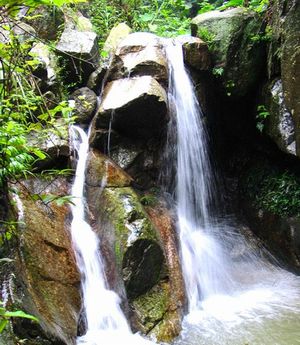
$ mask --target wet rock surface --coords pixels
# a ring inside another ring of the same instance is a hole
[[[87,196],[92,226],[101,238],[101,246],[105,261],[110,263],[106,272],[110,286],[116,290],[120,296],[128,296],[132,324],[134,328],[148,334],[153,334],[159,339],[165,341],[173,339],[180,332],[180,323],[184,300],[184,294],[182,284],[181,270],[175,272],[179,262],[173,224],[165,211],[165,217],[162,210],[155,215],[153,210],[153,220],[147,213],[141,203],[138,194],[130,187],[132,180],[128,175],[103,155],[94,150],[88,159],[87,176]],[[104,180],[106,185],[100,182]]]
[[[80,280],[68,232],[69,222],[69,210],[68,205],[58,206],[55,202],[55,197],[68,194],[69,186],[64,178],[58,178],[52,182],[43,180],[35,179],[23,181],[21,185],[13,186],[16,194],[10,194],[19,223],[19,243],[17,265],[19,283],[24,294],[23,302],[26,311],[38,317],[42,328],[49,334],[69,344],[73,343],[77,333],[77,317],[80,307],[80,299],[79,288]],[[43,197],[53,195],[54,202],[46,201]]]

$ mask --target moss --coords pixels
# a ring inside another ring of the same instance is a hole
[[[277,168],[278,167],[273,167],[267,163],[261,163],[250,169],[248,173],[244,177],[242,184],[242,188],[241,192],[245,193],[255,207],[271,212],[280,216],[285,216],[289,217],[296,216],[300,216],[300,178],[290,171]]]
[[[153,226],[140,202],[137,194],[128,186],[123,188],[105,188],[102,194],[104,207],[103,214],[114,229],[114,246],[116,261],[119,270],[122,274],[128,298],[132,299],[144,293],[153,287],[159,280],[164,261],[164,256],[158,240],[156,230]]]
[[[168,304],[168,294],[169,296],[168,285],[165,283],[161,283],[163,284],[157,285],[148,292],[140,297],[136,298],[132,304],[138,318],[138,322],[141,326],[145,333],[150,332],[163,318],[167,310]]]

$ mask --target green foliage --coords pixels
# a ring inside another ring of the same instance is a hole
[[[260,165],[250,171],[246,180],[247,192],[248,195],[254,204],[258,207],[281,216],[300,216],[300,180],[299,176],[285,170],[274,169],[261,161]]]
[[[35,317],[20,310],[14,311],[9,311],[3,306],[3,302],[1,300],[0,303],[0,334],[2,333],[8,323],[11,318],[24,318],[29,319],[33,321],[38,322],[38,319]]]
[[[224,1],[222,5],[219,7],[218,8],[219,10],[223,10],[234,7],[242,7],[244,4],[244,0],[230,0],[228,1]]]
[[[27,6],[33,8],[41,5],[54,6],[60,7],[67,4],[84,2],[87,0],[0,0],[0,4],[1,6],[14,7]]]
[[[215,10],[216,9],[216,5],[209,2],[209,0],[203,0],[205,1],[201,1],[200,6],[200,10],[199,8],[198,14],[200,14]]]
[[[216,9],[219,10],[223,10],[236,7],[247,7],[257,12],[258,13],[262,13],[266,11],[268,7],[269,3],[269,0],[252,0],[248,1],[242,0],[235,0],[223,1],[222,5],[219,6],[218,1],[212,3],[208,0],[203,0],[200,5],[200,9],[198,12],[199,14],[211,11]]]
[[[141,204],[145,206],[155,206],[153,205],[157,204],[157,197],[155,195],[151,194],[147,194],[143,196],[142,196],[140,200]]]
[[[256,121],[257,119],[256,125],[257,129],[261,132],[263,131],[265,124],[266,119],[268,118],[270,114],[267,110],[265,106],[266,105],[259,105],[257,106],[257,110]]]
[[[232,94],[232,92],[235,87],[235,82],[232,80],[228,80],[226,83],[225,87],[227,96],[230,97]]]
[[[152,32],[158,35],[168,37],[172,37],[180,34],[184,34],[188,33],[189,27],[189,20],[187,16],[189,9],[184,0],[156,0],[154,1],[140,0],[118,1],[98,0],[94,0],[91,4],[88,9],[92,22],[103,44],[111,28],[121,22],[125,22],[135,31],[141,31]]]
[[[218,76],[222,76],[224,72],[224,68],[222,67],[214,67],[212,71],[213,75]]]
[[[200,27],[198,30],[198,34],[199,38],[200,38],[207,43],[209,50],[211,50],[213,49],[213,45],[215,37],[215,34],[211,32],[206,28],[204,27]]]
[[[47,193],[49,194],[32,194],[31,197],[33,200],[37,201],[39,200],[43,202],[43,204],[47,205],[53,202],[58,206],[62,206],[66,204],[70,204],[74,205],[74,203],[72,200],[74,197],[70,195],[66,195],[60,196],[62,195],[55,195],[51,194]]]
[[[32,71],[40,63],[33,56],[29,56],[28,52],[31,47],[29,43],[20,41],[10,28],[9,25],[4,25],[9,39],[5,42],[0,42],[0,157],[0,186],[2,186],[9,180],[15,180],[21,177],[26,177],[32,173],[35,162],[46,158],[45,154],[36,144],[28,139],[34,135],[40,139],[44,138],[48,138],[53,134],[62,138],[66,137],[66,125],[73,121],[74,117],[70,116],[71,109],[66,102],[62,102],[52,109],[48,109],[38,87]]]

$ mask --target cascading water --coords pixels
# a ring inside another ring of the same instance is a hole
[[[189,305],[189,313],[184,322],[184,330],[181,337],[175,341],[175,345],[230,345],[293,345],[300,344],[300,315],[300,278],[273,266],[257,255],[248,245],[241,235],[237,234],[226,222],[216,219],[213,214],[212,203],[215,193],[215,185],[207,151],[207,138],[203,124],[202,114],[194,92],[193,85],[184,67],[182,49],[180,44],[173,41],[166,44],[166,52],[170,68],[169,92],[170,108],[175,126],[171,122],[168,142],[176,142],[177,161],[176,188],[177,213],[182,265]],[[238,246],[245,247],[245,254],[234,260],[231,252]],[[175,148],[170,147],[171,155]]]
[[[73,218],[71,225],[71,233],[77,264],[81,274],[81,282],[84,314],[86,318],[86,334],[77,338],[77,344],[96,345],[110,345],[123,343],[137,345],[154,344],[136,334],[132,334],[126,319],[120,307],[120,298],[115,292],[109,289],[105,278],[104,267],[99,250],[99,239],[85,219],[84,187],[86,162],[89,147],[88,142],[88,136],[80,127],[74,126],[71,128],[73,141],[73,146],[77,152],[78,158],[76,174],[72,188],[72,201],[71,210]],[[105,185],[105,181],[103,181],[103,188]]]

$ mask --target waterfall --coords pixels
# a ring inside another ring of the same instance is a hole
[[[300,334],[296,325],[300,323],[300,278],[272,265],[256,253],[242,236],[225,220],[217,219],[212,206],[216,197],[216,185],[213,175],[207,148],[207,134],[203,125],[204,119],[194,91],[194,86],[184,66],[182,48],[175,40],[166,43],[166,53],[169,63],[169,106],[171,119],[168,132],[168,143],[172,146],[167,148],[170,158],[176,161],[176,167],[172,171],[169,160],[167,170],[176,172],[175,193],[178,232],[180,243],[182,267],[188,300],[188,314],[184,321],[182,336],[173,343],[179,345],[275,345],[299,345]],[[235,248],[244,248],[237,261],[233,255]]]
[[[213,197],[214,181],[207,149],[207,135],[203,123],[203,115],[195,94],[193,84],[184,66],[181,44],[171,44],[166,45],[166,52],[168,57],[170,69],[169,76],[169,107],[173,112],[172,117],[176,124],[171,124],[172,130],[176,127],[177,139],[177,174],[176,191],[178,224],[182,256],[182,263],[190,311],[199,309],[199,302],[211,294],[224,291],[231,280],[228,274],[227,263],[226,259],[222,252],[222,248],[214,238],[215,229],[212,218],[210,207]]]
[[[121,301],[118,295],[114,291],[109,290],[104,271],[104,264],[100,252],[100,246],[99,239],[85,219],[85,207],[84,190],[86,161],[89,148],[88,141],[88,136],[79,126],[73,126],[71,129],[73,141],[73,146],[77,152],[78,158],[74,182],[72,188],[72,201],[71,210],[73,218],[71,224],[71,235],[77,263],[81,276],[81,283],[83,304],[83,308],[86,320],[86,334],[77,338],[77,344],[96,345],[109,345],[122,343],[127,343],[139,345],[153,344],[153,343],[131,332],[130,328],[120,306]]]

